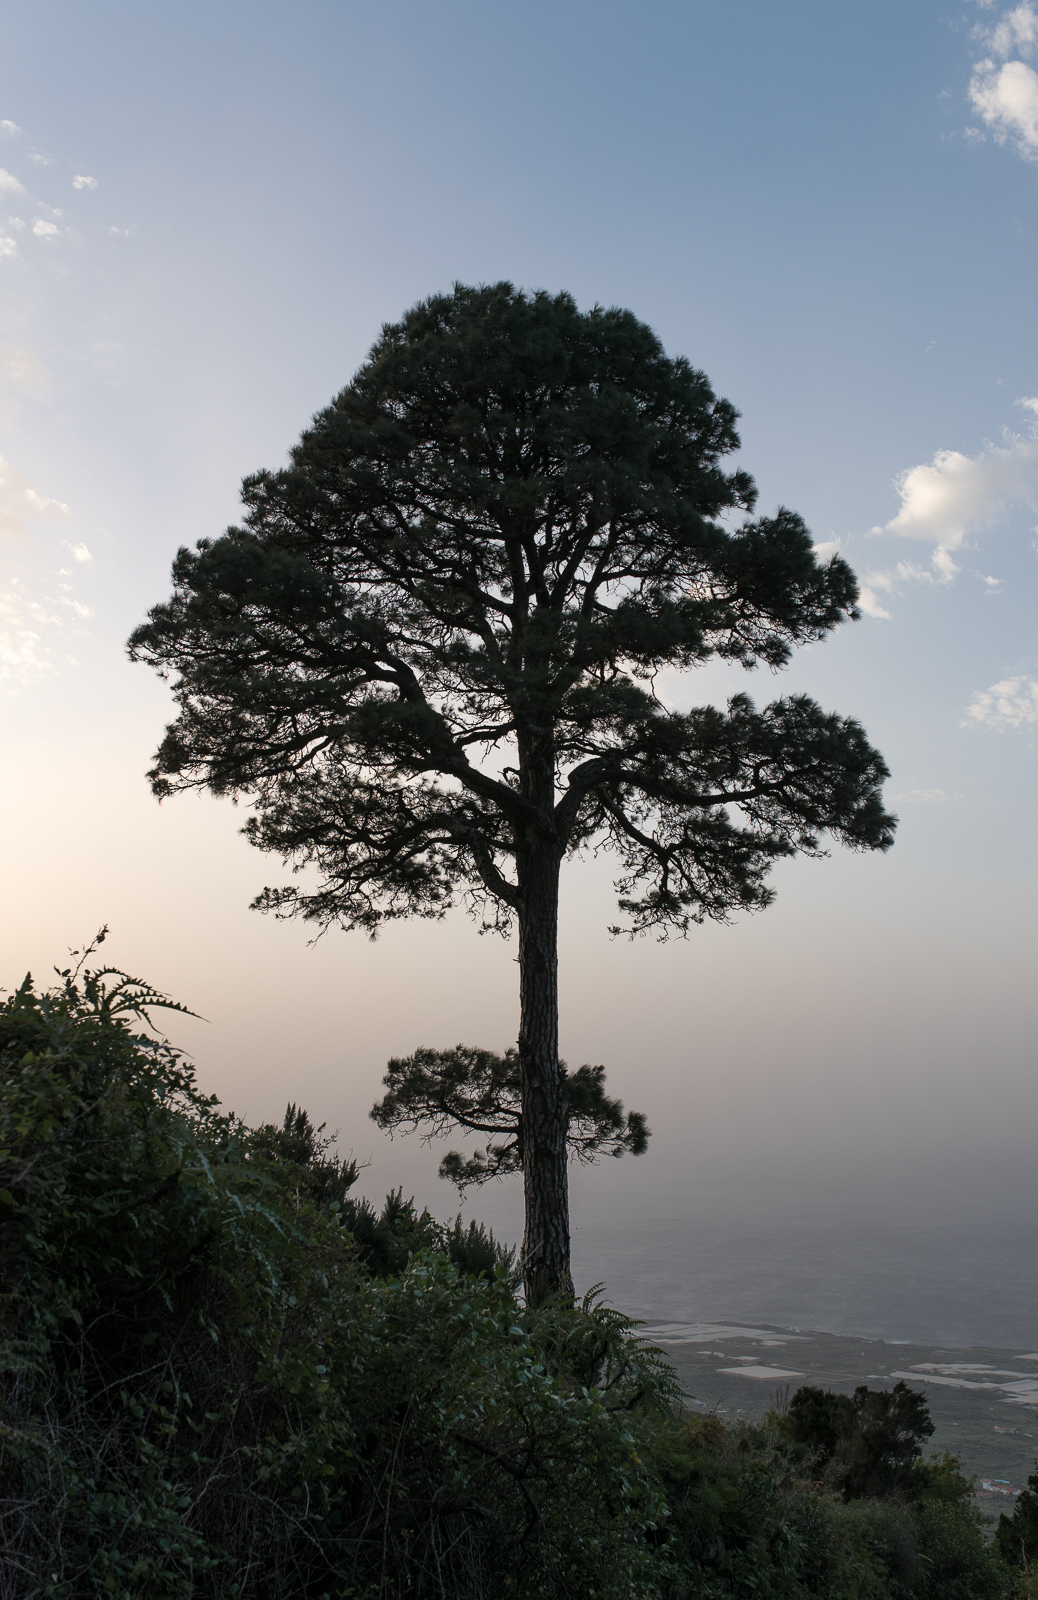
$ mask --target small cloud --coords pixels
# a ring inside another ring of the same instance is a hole
[[[29,151],[29,159],[35,163],[42,166],[49,166],[53,159],[49,154],[34,149]]]
[[[958,573],[961,569],[954,561],[947,547],[939,546],[932,556],[932,564],[941,581],[950,582]],[[917,578],[923,578],[924,574],[921,570],[917,569],[910,575]]]
[[[1022,436],[1006,433],[1004,445],[990,444],[973,457],[954,450],[937,450],[931,461],[907,469],[894,480],[902,504],[898,514],[882,528],[873,528],[872,533],[892,533],[934,544],[929,579],[949,583],[961,570],[952,553],[960,551],[972,536],[1003,520],[1013,506],[1038,506],[1038,424]],[[902,562],[899,576],[922,578],[925,571]],[[1019,403],[1038,418],[1038,400],[1028,397]]]
[[[913,788],[889,796],[892,800],[900,803],[919,804],[941,803],[947,799],[946,791],[939,788]]]
[[[18,254],[18,249],[17,242],[8,236],[0,235],[0,259],[5,259],[13,257]]]
[[[8,216],[7,221],[9,225],[20,231],[24,231],[26,224],[22,218],[14,216]]]
[[[97,180],[91,176],[85,175],[75,175],[72,180],[73,187],[77,190],[93,190],[98,187]]]
[[[9,137],[16,137],[20,135],[22,130],[17,124],[9,119],[0,120],[0,134]]]
[[[975,574],[977,580],[984,584],[988,593],[995,593],[1001,590],[1004,580],[991,576],[978,573]]]
[[[840,552],[841,542],[838,538],[817,543],[813,546],[813,553],[818,561],[827,561]]]
[[[61,218],[64,214],[61,208],[55,208],[51,207],[44,202],[38,200],[36,209],[50,218]]]
[[[90,617],[89,608],[65,592],[50,595],[32,590],[17,573],[0,574],[0,685],[10,689],[54,670],[48,639],[57,631],[77,632],[81,621]],[[23,540],[29,519],[46,513],[67,514],[68,506],[41,494],[21,475],[0,458],[0,535],[7,535],[14,543]],[[81,561],[78,552],[86,546],[72,546],[73,554]]]
[[[41,608],[26,597],[16,584],[5,584],[0,580],[0,684],[12,687],[38,676],[49,668],[48,652],[42,641],[41,624],[55,620],[38,614]]]
[[[966,727],[986,727],[998,730],[1017,729],[1038,724],[1038,681],[1022,676],[1015,676],[995,684],[986,690],[976,692],[961,724]]]
[[[970,102],[998,144],[1012,142],[1020,155],[1031,161],[1038,161],[1038,74],[1025,62],[1018,60],[1006,62],[999,67],[988,58],[976,64],[969,88]]]
[[[63,503],[41,495],[27,480],[0,457],[0,533],[16,539],[23,535],[27,517],[43,514],[67,515],[69,508]]]
[[[123,228],[113,225],[109,227],[109,232],[112,236],[129,238],[135,234],[137,230],[136,225],[130,225]]]
[[[62,540],[62,547],[69,551],[75,561],[82,564],[88,564],[93,561],[93,557],[87,546],[82,542],[75,544]]]
[[[879,595],[896,596],[904,582],[917,582],[930,585],[944,580],[929,569],[907,561],[901,561],[891,568],[867,571],[860,581],[859,605],[866,614],[881,619],[889,619],[891,614],[880,602]],[[873,533],[881,533],[883,529],[872,529]],[[959,570],[952,563],[953,571]]]
[[[33,224],[32,231],[35,236],[39,238],[51,238],[57,236],[59,231],[58,227],[52,222],[39,218]]]
[[[866,614],[879,619],[889,619],[891,614],[881,602],[880,596],[895,596],[899,591],[899,584],[904,580],[917,577],[921,570],[911,563],[901,562],[892,568],[867,571],[860,581],[859,605]],[[925,574],[929,581],[933,582],[932,575]]]
[[[38,513],[45,513],[53,510],[65,515],[69,509],[66,504],[40,495],[37,491],[30,486],[24,490],[26,502],[31,510]]]
[[[892,613],[882,605],[876,592],[881,585],[876,582],[877,578],[883,578],[885,574],[871,574],[861,582],[858,603],[861,610],[867,615],[880,620],[889,620]]]
[[[1024,1],[1005,13],[993,29],[978,28],[977,35],[983,39],[994,55],[1004,59],[1016,52],[1029,56],[1038,41],[1038,14],[1030,0]]]
[[[22,183],[16,177],[8,172],[4,169],[0,168],[0,192],[13,193],[25,193]]]

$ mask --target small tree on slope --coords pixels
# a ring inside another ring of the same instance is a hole
[[[787,509],[729,530],[717,519],[754,508],[753,480],[719,465],[738,445],[735,412],[683,358],[668,359],[653,331],[622,309],[580,313],[570,295],[527,294],[502,284],[430,298],[384,329],[367,362],[294,448],[290,467],[244,481],[245,525],[176,555],[173,594],[130,639],[131,654],[172,675],[180,714],[164,736],[151,777],[157,795],[194,787],[252,799],[246,834],[258,847],[319,871],[314,886],[264,889],[258,907],[373,933],[389,918],[443,915],[460,895],[493,926],[518,925],[526,1289],[533,1298],[570,1286],[565,1092],[558,1059],[557,918],[560,867],[565,858],[607,844],[619,858],[618,900],[629,930],[686,931],[691,923],[768,905],[767,870],[780,857],[817,851],[823,830],[851,846],[887,849],[895,825],[879,798],[886,768],[859,726],[798,695],[757,710],[746,696],[679,714],[655,698],[654,674],[714,659],[782,667],[795,644],[821,638],[855,612],[856,580],[842,559],[818,563],[805,524]]]

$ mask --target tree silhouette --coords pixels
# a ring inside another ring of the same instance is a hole
[[[901,1380],[890,1390],[871,1390],[865,1385],[856,1387],[852,1396],[811,1386],[803,1386],[794,1393],[781,1427],[789,1438],[816,1451],[819,1464],[830,1474],[846,1500],[891,1495],[908,1495],[921,1484],[916,1466],[921,1456],[921,1441],[934,1433],[925,1396]]]
[[[244,481],[245,523],[176,556],[173,595],[131,636],[130,654],[173,676],[178,710],[150,776],[158,796],[195,786],[253,801],[244,832],[257,847],[316,870],[316,880],[265,890],[254,903],[279,914],[373,932],[389,918],[443,915],[459,896],[494,926],[518,924],[526,1291],[534,1298],[569,1285],[566,1094],[558,1056],[557,917],[560,866],[566,857],[607,845],[619,859],[618,905],[630,931],[686,932],[690,924],[768,905],[767,870],[781,857],[818,851],[824,830],[850,846],[886,849],[894,827],[878,792],[887,770],[859,725],[796,695],[757,709],[747,697],[679,713],[655,694],[659,668],[689,669],[712,659],[781,668],[796,643],[819,639],[855,612],[856,580],[842,559],[818,563],[804,522],[789,510],[726,527],[720,518],[753,509],[756,488],[746,471],[722,472],[720,460],[738,447],[735,411],[684,358],[668,359],[654,333],[626,310],[579,311],[570,295],[527,294],[504,283],[431,298],[385,328],[359,373],[299,440],[287,468]]]
[[[523,1169],[522,1069],[517,1049],[508,1049],[504,1055],[460,1044],[449,1051],[421,1048],[408,1057],[390,1060],[384,1082],[387,1092],[370,1114],[383,1130],[421,1129],[426,1142],[462,1128],[498,1139],[466,1158],[457,1151],[448,1152],[440,1163],[440,1176],[450,1179],[460,1189]],[[571,1074],[560,1060],[560,1072],[567,1111],[567,1145],[570,1155],[587,1164],[603,1155],[644,1154],[650,1134],[644,1114],[633,1111],[625,1113],[621,1102],[605,1094],[605,1067],[585,1064]]]

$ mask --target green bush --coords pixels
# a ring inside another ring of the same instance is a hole
[[[1027,1487],[1018,1498],[1011,1516],[1000,1515],[995,1535],[995,1542],[1004,1559],[1017,1575],[1014,1593],[1029,1600],[1038,1596],[1038,1470],[1027,1478]]]
[[[118,973],[67,972],[44,994],[28,980],[0,1008],[0,1587],[0,1600],[232,1600],[531,1597],[825,1600],[999,1600],[1013,1573],[986,1549],[955,1463],[912,1461],[911,1480],[849,1503],[817,1482],[817,1451],[775,1416],[752,1428],[684,1414],[666,1364],[634,1337],[629,1321],[592,1300],[527,1309],[515,1295],[513,1258],[478,1224],[442,1226],[395,1191],[379,1214],[350,1194],[358,1173],[294,1105],[281,1125],[250,1129],[199,1092],[187,1062],[146,1026],[155,993]]]
[[[916,1470],[921,1454],[921,1441],[934,1433],[924,1397],[900,1381],[889,1391],[874,1391],[863,1385],[856,1388],[852,1396],[805,1385],[796,1391],[779,1426],[793,1443],[808,1450],[831,1486],[847,1500],[900,1493],[908,1495],[920,1489],[925,1480]]]
[[[773,1413],[760,1424],[725,1425],[714,1416],[674,1419],[666,1429],[654,1428],[656,1470],[665,1486],[669,1517],[666,1525],[672,1576],[668,1593],[676,1600],[705,1600],[749,1596],[762,1600],[953,1600],[1004,1600],[1009,1592],[1008,1576],[983,1539],[980,1516],[971,1502],[971,1487],[952,1458],[942,1457],[916,1465],[917,1479],[909,1493],[849,1500],[806,1475],[817,1463],[791,1442],[782,1420]]]
[[[445,1253],[463,1273],[493,1275],[502,1267],[513,1285],[522,1280],[514,1248],[503,1247],[488,1229],[473,1219],[465,1228],[459,1215],[450,1227],[442,1227],[427,1210],[417,1213],[413,1199],[404,1201],[401,1188],[388,1193],[380,1213],[366,1200],[347,1193],[360,1175],[356,1162],[341,1160],[330,1154],[333,1140],[324,1136],[323,1126],[315,1128],[305,1110],[289,1103],[281,1128],[266,1124],[252,1133],[250,1144],[282,1168],[289,1183],[320,1207],[336,1206],[367,1271],[386,1278],[403,1272],[411,1256],[424,1249]]]

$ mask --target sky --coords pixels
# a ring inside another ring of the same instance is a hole
[[[205,796],[154,802],[143,776],[170,712],[169,689],[124,654],[127,633],[168,591],[171,556],[236,519],[240,478],[281,461],[301,430],[359,366],[383,322],[453,282],[509,281],[634,310],[741,410],[742,464],[758,479],[761,509],[788,504],[860,574],[863,617],[776,676],[713,666],[667,687],[678,705],[802,690],[863,723],[891,767],[888,797],[902,822],[891,853],[782,864],[769,911],[669,943],[613,941],[609,862],[575,864],[565,874],[561,944],[562,1048],[569,1063],[604,1062],[612,1085],[655,1129],[649,1155],[574,1175],[574,1223],[745,1206],[764,1214],[801,1205],[968,1215],[1033,1205],[1037,1094],[1033,933],[1038,561],[1038,4],[873,0],[557,0],[514,7],[470,0],[292,0],[150,5],[8,0],[0,58],[0,826],[4,852],[0,983],[43,979],[103,923],[112,929],[104,954],[200,1013],[173,1028],[205,1087],[251,1120],[280,1117],[287,1100],[301,1102],[365,1163],[361,1186],[374,1197],[399,1184],[443,1216],[455,1208],[432,1148],[382,1135],[367,1118],[389,1056],[460,1041],[502,1049],[516,1036],[516,951],[464,917],[320,939],[249,911],[250,898],[282,870],[238,836],[244,813]],[[466,1202],[506,1231],[519,1227],[515,1182]]]

